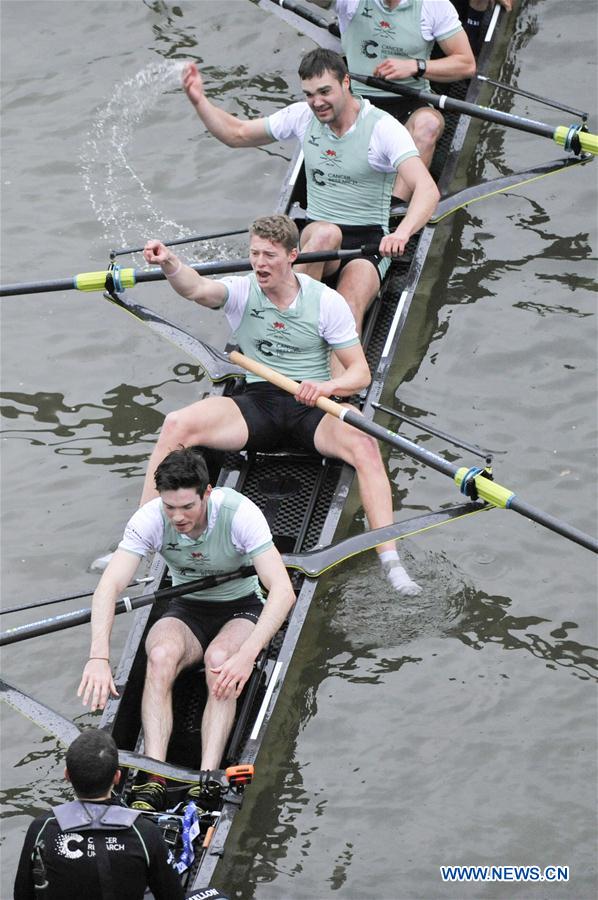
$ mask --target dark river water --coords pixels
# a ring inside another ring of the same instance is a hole
[[[416,602],[395,600],[379,578],[376,560],[366,556],[333,571],[317,595],[235,833],[216,882],[232,897],[279,898],[570,898],[588,900],[596,896],[597,729],[596,568],[594,555],[512,513],[495,511],[412,540],[402,551],[425,591]],[[110,247],[143,243],[146,237],[238,228],[274,208],[291,147],[230,151],[205,133],[178,87],[182,59],[197,58],[218,101],[242,116],[272,111],[298,95],[297,60],[311,42],[246,0],[218,2],[14,2],[2,0],[2,282],[45,280],[105,268]],[[438,227],[432,256],[415,299],[387,395],[439,427],[496,450],[496,478],[535,505],[596,534],[596,162],[522,187],[460,212]],[[2,607],[95,586],[88,562],[115,543],[138,498],[144,466],[166,411],[189,402],[204,385],[192,361],[94,294],[63,292],[2,299]],[[596,130],[596,6],[593,0],[522,0],[499,79],[589,110],[591,130]],[[64,795],[61,750],[56,741],[16,713],[2,707],[2,898],[8,898],[20,845],[30,818]],[[1,658],[4,677],[84,725],[92,721],[74,696],[89,643],[85,627],[6,648]],[[495,177],[561,156],[560,148],[545,139],[493,126],[477,128],[471,163],[459,176],[461,184]],[[444,864],[570,866],[568,884],[443,884],[438,868]],[[458,499],[448,480],[394,453],[387,458],[399,506],[409,514]],[[222,315],[189,308],[161,285],[139,286],[136,298],[221,346],[227,333]],[[569,115],[495,91],[490,104],[556,124],[569,124]],[[202,257],[243,255],[242,239],[200,246]],[[114,659],[130,624],[125,617],[115,626]],[[4,619],[4,628],[36,617],[25,613]],[[443,446],[421,435],[432,450]]]

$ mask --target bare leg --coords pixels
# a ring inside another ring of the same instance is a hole
[[[336,225],[326,222],[313,222],[306,226],[301,233],[300,247],[302,253],[313,252],[332,251],[340,249],[342,241],[342,232]],[[306,274],[319,281],[325,276],[333,275],[339,268],[339,261],[299,264],[293,268],[297,272]]]
[[[340,292],[349,305],[354,316],[358,333],[361,333],[364,316],[369,306],[378,293],[380,286],[380,280],[374,264],[369,259],[357,259],[351,261],[342,269],[336,289]]]
[[[431,108],[419,108],[408,118],[405,126],[412,136],[421,158],[429,170],[436,146],[444,130],[444,119],[441,113]],[[393,195],[406,201],[410,199],[412,193],[398,173],[393,188]]]
[[[325,456],[338,457],[352,465],[356,471],[362,503],[371,527],[376,528],[390,524],[394,521],[391,488],[378,446],[375,440],[332,416],[326,416],[320,423],[315,433],[314,440],[316,449]],[[401,564],[393,541],[389,541],[376,548],[389,581],[398,592],[404,595],[414,596],[422,590],[409,576]]]
[[[315,432],[314,441],[317,451],[325,456],[340,458],[354,467],[357,475],[361,500],[371,528],[377,528],[390,524],[394,521],[391,488],[377,443],[374,439],[330,415],[322,419]],[[378,553],[395,548],[395,542],[389,542],[376,549]]]
[[[168,414],[165,419],[158,440],[149,460],[140,505],[145,503],[157,496],[154,479],[155,470],[161,461],[173,450],[178,448],[199,445],[226,450],[238,450],[244,446],[248,438],[247,425],[236,403],[231,398],[217,397],[210,397]]]
[[[202,650],[201,646],[188,627],[181,620],[166,617],[158,621],[151,629],[146,642],[147,664],[146,678],[142,700],[142,716],[145,751],[147,755],[160,760],[165,760],[173,723],[172,704],[172,689],[175,679],[181,670],[202,660]]]
[[[220,766],[226,743],[234,721],[237,700],[234,696],[224,700],[215,698],[212,689],[217,677],[211,670],[220,666],[240,648],[255,626],[249,619],[235,618],[226,623],[208,647],[205,655],[206,677],[208,689],[208,697],[202,720],[202,749],[201,770],[215,769]]]

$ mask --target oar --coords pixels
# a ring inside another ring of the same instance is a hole
[[[579,117],[585,122],[588,118],[588,112],[582,111],[553,100],[541,96],[500,82],[480,74],[475,75],[478,80],[496,87],[506,92],[525,97],[538,102],[542,104]]]
[[[329,32],[337,37],[341,37],[337,22],[330,22],[324,17],[307,8],[294,0],[271,0],[276,6],[294,13],[301,18],[310,23]]]
[[[441,525],[490,508],[482,503],[465,503],[458,506],[418,516],[380,528],[367,531],[323,548],[300,554],[286,554],[282,556],[285,567],[296,570],[307,577],[315,578],[337,565],[358,554],[370,550],[390,540],[399,540],[419,534]],[[250,566],[219,576],[208,576],[175,587],[165,588],[133,598],[126,597],[118,600],[115,605],[115,615],[121,614],[149,605],[157,600],[165,600],[240,578],[255,574],[255,569]],[[88,607],[0,632],[0,647],[35,637],[67,629],[91,621],[91,608]]]
[[[85,591],[85,592],[60,596],[51,598],[47,598],[23,605],[0,610],[0,615],[4,616],[8,614],[37,608],[58,603],[66,602],[91,596],[95,590]],[[134,579],[127,587],[133,587],[142,584],[151,583],[154,579],[150,576],[146,577]]]
[[[64,279],[8,284],[0,286],[0,297],[69,290],[76,290],[87,292],[109,290],[119,292],[140,283],[167,280],[160,267],[142,269],[124,268],[116,265],[105,271],[82,273]],[[325,251],[299,254],[295,263],[306,263],[337,260],[348,260],[376,254],[378,250],[378,245],[370,244],[357,249]],[[226,274],[251,270],[251,263],[249,259],[238,259],[188,264],[193,269],[202,275]]]
[[[410,87],[396,82],[365,75],[351,73],[351,78],[366,85],[404,96],[415,97],[443,111],[462,113],[470,116],[541,136],[552,140],[567,150],[578,154],[582,151],[598,155],[598,135],[588,132],[583,125],[577,124],[569,126],[555,126],[448,97]]]
[[[435,225],[449,216],[471,204],[526,185],[551,175],[560,173],[573,167],[586,165],[595,158],[591,155],[585,155],[581,157],[566,157],[540,164],[532,168],[476,184],[451,194],[442,197],[428,223],[430,225]],[[391,216],[401,216],[407,214],[407,204],[401,204],[391,207]]]
[[[272,12],[288,24],[312,39],[316,45],[341,53],[342,49],[339,37],[340,33],[336,22],[329,22],[323,17],[293,0],[254,0],[255,4],[268,13]]]
[[[443,458],[363,417],[355,410],[341,405],[327,398],[320,397],[316,405],[324,411],[383,442],[387,443],[417,460],[451,478],[460,488],[462,493],[475,499],[480,498],[495,507],[511,509],[586,548],[598,553],[598,540],[561,520],[542,511],[522,500],[512,491],[491,480],[478,468],[457,467]],[[234,350],[230,355],[231,361],[293,395],[298,392],[300,385],[296,382],[260,363],[245,356]]]
[[[429,425],[425,422],[408,417],[397,410],[391,408],[377,402],[373,402],[371,406],[386,413],[415,428],[426,432],[432,435],[440,438],[485,460],[486,465],[491,465],[495,451],[479,447],[479,446],[456,437],[444,431]]]
[[[56,711],[0,678],[0,699],[22,714],[31,721],[55,737],[66,748],[83,732],[76,724]],[[233,766],[225,770],[200,771],[175,765],[148,757],[133,751],[119,749],[119,765],[123,767],[134,768],[147,773],[164,777],[170,780],[185,783],[194,783],[208,779],[219,782],[222,786],[233,781],[237,781],[240,774],[238,770],[245,767]],[[246,774],[250,777],[251,771]]]
[[[217,383],[243,375],[244,371],[230,362],[228,355],[207,344],[177,325],[164,318],[154,311],[132,301],[127,293],[118,294],[113,291],[103,293],[105,298],[123,310],[194,359],[213,383]],[[546,163],[529,170],[467,188],[456,194],[448,196],[441,201],[430,222],[434,224],[459,209],[471,203],[513,187],[519,186],[576,165],[582,165],[593,159],[592,155],[580,159],[568,157],[550,163]],[[391,213],[398,215],[406,213],[406,206],[392,208]]]
[[[128,313],[135,319],[188,355],[197,362],[209,379],[215,384],[219,383],[228,379],[244,376],[244,370],[232,364],[229,359],[227,354],[202,341],[179,326],[164,318],[154,311],[140,304],[134,303],[127,293],[117,294],[113,292],[104,292],[103,297],[118,308]]]
[[[209,233],[208,234],[196,235],[184,238],[162,242],[166,247],[183,245],[189,243],[200,242],[219,238],[245,234],[247,234],[247,228],[230,231]],[[111,250],[109,255],[111,260],[119,256],[142,252],[145,246],[132,248],[130,247],[117,250]]]

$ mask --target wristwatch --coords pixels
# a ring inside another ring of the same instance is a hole
[[[418,79],[424,76],[426,72],[427,64],[426,60],[421,59],[417,59],[417,71],[414,76],[417,80]]]

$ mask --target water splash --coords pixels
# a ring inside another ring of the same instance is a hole
[[[138,240],[139,234],[166,233],[174,237],[185,237],[191,235],[189,231],[160,212],[153,200],[151,193],[131,164],[128,148],[140,124],[156,106],[162,96],[180,85],[183,62],[164,61],[149,65],[130,78],[116,85],[106,106],[96,112],[90,129],[86,135],[80,157],[80,164],[84,185],[98,220],[105,228],[104,237],[112,242],[117,241],[124,245]]]

